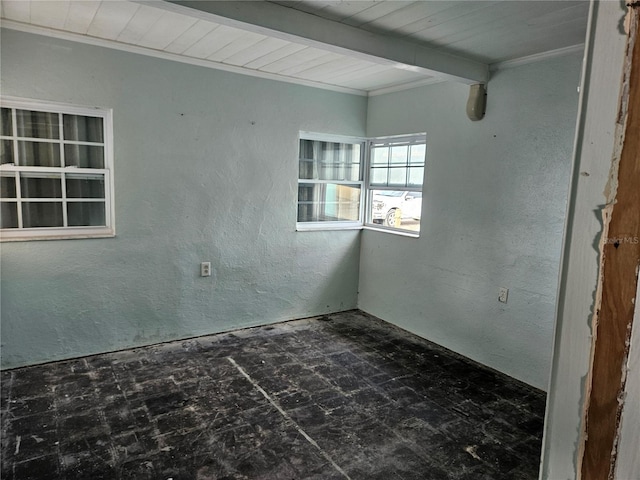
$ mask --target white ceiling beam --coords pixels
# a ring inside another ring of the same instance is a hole
[[[467,84],[486,83],[489,77],[489,69],[487,64],[450,54],[435,48],[417,44],[401,39],[370,32],[280,5],[263,1],[146,0],[133,0],[137,2],[257,33],[276,37],[285,40],[380,64],[390,65],[398,68]]]

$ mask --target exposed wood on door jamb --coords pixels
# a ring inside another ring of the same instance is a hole
[[[624,404],[623,395],[626,378],[626,365],[633,322],[640,255],[640,42],[638,36],[640,5],[630,3],[627,19],[628,31],[627,47],[618,121],[619,141],[612,163],[610,182],[607,193],[608,202],[603,211],[603,233],[600,246],[600,271],[593,324],[592,362],[587,384],[582,443],[580,452],[578,478],[585,480],[612,479],[615,471],[616,451],[622,408]]]

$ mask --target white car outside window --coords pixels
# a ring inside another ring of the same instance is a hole
[[[380,190],[375,190],[372,192],[371,215],[372,222],[386,226],[393,227],[400,227],[395,223],[402,223],[403,220],[412,220],[419,221],[421,217],[422,196],[422,192],[412,191]],[[399,214],[402,222],[397,222],[398,214]]]

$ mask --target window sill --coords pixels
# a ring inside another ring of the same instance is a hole
[[[58,230],[54,232],[28,231],[26,229],[19,231],[0,231],[0,243],[11,242],[20,242],[46,240],[70,240],[83,239],[106,238],[112,238],[116,236],[114,231],[111,229],[92,230],[88,231],[67,232]]]
[[[363,226],[360,222],[351,222],[347,223],[341,222],[323,222],[321,223],[296,223],[296,231],[320,231],[343,230],[361,230]]]
[[[419,232],[415,232],[406,230],[401,230],[383,227],[377,225],[367,224],[362,227],[366,230],[379,232],[397,235],[406,237],[415,238],[419,238],[420,235]]]

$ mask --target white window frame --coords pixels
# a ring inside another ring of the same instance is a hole
[[[372,216],[372,202],[373,190],[380,191],[411,191],[423,193],[424,187],[424,181],[426,170],[426,148],[422,166],[423,170],[423,180],[421,186],[401,185],[371,185],[370,179],[371,169],[371,155],[374,145],[385,144],[398,144],[416,145],[423,144],[426,146],[426,132],[418,133],[379,137],[374,137],[367,139],[365,186],[366,196],[366,215],[364,224],[364,228],[370,230],[374,230],[412,237],[419,237],[420,232],[404,229],[397,227],[391,227],[373,223]],[[407,164],[407,168],[411,165]]]
[[[328,142],[361,144],[361,162],[360,181],[312,180],[300,179],[300,171],[298,166],[298,186],[302,183],[328,183],[352,185],[358,184],[360,188],[360,212],[358,221],[314,222],[296,222],[296,231],[367,229],[411,237],[419,237],[420,232],[399,228],[385,226],[373,223],[371,208],[373,190],[396,190],[423,192],[424,188],[424,178],[421,186],[379,186],[370,184],[371,162],[371,150],[373,145],[384,143],[405,142],[409,144],[426,144],[426,133],[418,133],[369,138],[363,137],[351,137],[300,131],[298,141],[298,150],[301,140],[311,140]],[[426,151],[423,167],[426,173]]]
[[[358,185],[360,189],[359,212],[358,221],[333,221],[311,222],[296,222],[296,231],[321,230],[332,230],[361,229],[363,225],[364,211],[364,198],[365,183],[363,179],[366,157],[366,138],[313,133],[314,132],[300,132],[298,140],[298,156],[299,158],[300,140],[307,140],[360,145],[360,169],[358,181],[328,180],[300,179],[300,170],[298,166],[298,181],[297,185],[304,184],[334,184],[352,186]],[[296,200],[296,210],[300,200]]]
[[[14,172],[14,175],[19,173],[50,174],[60,175],[62,186],[62,197],[53,199],[46,198],[28,199],[32,202],[61,201],[63,208],[63,224],[67,224],[67,202],[65,180],[67,174],[74,175],[104,175],[105,226],[71,226],[26,228],[22,227],[22,204],[24,200],[20,194],[20,181],[16,182],[16,199],[1,199],[2,202],[16,202],[19,222],[18,228],[10,228],[0,229],[0,242],[17,241],[114,237],[115,233],[114,193],[113,170],[113,114],[112,109],[97,107],[84,107],[60,103],[2,96],[0,102],[1,107],[11,109],[13,131],[10,137],[0,136],[0,139],[13,141],[14,163],[0,164],[0,173]],[[58,114],[60,139],[38,139],[17,137],[16,110],[28,110]],[[61,155],[61,167],[22,166],[17,164],[18,152],[18,143],[20,141],[42,141],[59,144]],[[103,143],[65,140],[62,119],[64,114],[103,118]],[[104,169],[82,168],[64,165],[64,145],[70,144],[95,146],[100,144],[104,149]],[[73,202],[89,201],[94,203],[97,199],[73,198]]]

